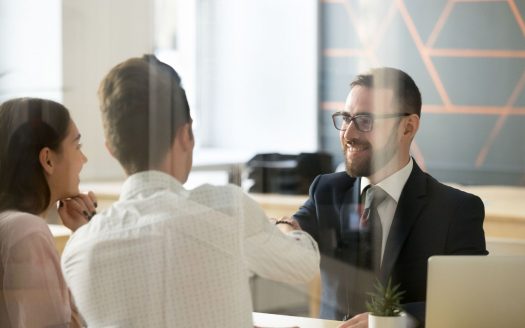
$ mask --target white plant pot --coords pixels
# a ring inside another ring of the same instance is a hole
[[[395,317],[390,317],[376,316],[369,313],[368,327],[371,328],[407,328],[407,318],[405,313],[403,313],[399,316]]]

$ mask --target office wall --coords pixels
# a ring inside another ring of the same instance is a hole
[[[233,149],[254,152],[273,151],[288,152],[313,151],[317,149],[318,57],[318,0],[202,0],[197,3],[197,87],[195,128],[201,146]]]
[[[98,179],[121,179],[125,176],[117,161],[111,157],[105,147],[102,127],[97,96],[97,92],[100,81],[114,65],[130,57],[140,56],[145,53],[152,53],[154,49],[154,2],[147,0],[92,0],[88,1],[70,0],[62,0],[62,42],[63,99],[64,105],[70,109],[81,133],[84,145],[83,150],[88,158],[88,164],[84,166],[82,173],[83,180]]]
[[[62,86],[61,63],[62,59],[61,46],[61,7],[60,0],[50,0],[46,1],[34,0],[0,0],[0,102],[15,97],[27,96],[48,98],[58,101],[62,100]]]
[[[440,180],[469,184],[525,184],[525,1],[419,0],[322,0],[321,5],[320,139],[322,148],[330,151],[341,161],[338,133],[332,126],[331,114],[342,107],[352,79],[355,75],[373,66],[392,66],[405,70],[414,78],[422,93],[424,103],[421,124],[412,152],[419,164]]]
[[[64,0],[62,5],[63,35],[63,65],[64,103],[71,109],[85,140],[84,149],[90,160],[82,172],[82,180],[122,178],[122,171],[105,150],[96,93],[100,80],[113,65],[126,58],[156,51],[166,61],[184,66],[177,69],[182,75],[184,85],[188,88],[194,123],[197,146],[245,152],[249,154],[262,151],[312,151],[317,149],[317,116],[318,2],[314,0],[277,0],[271,1],[245,0],[198,1],[178,0],[172,19],[180,21],[189,20],[186,24],[179,24],[177,33],[178,60],[173,60],[171,51],[158,47],[155,32],[162,21],[155,19],[155,1],[147,0],[98,0],[90,1]],[[295,15],[299,7],[303,15]]]

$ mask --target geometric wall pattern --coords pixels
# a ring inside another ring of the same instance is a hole
[[[323,149],[332,152],[337,160],[342,160],[337,132],[332,125],[330,115],[343,107],[349,83],[355,75],[375,66],[390,66],[400,68],[412,76],[420,88],[423,98],[421,127],[411,152],[420,165],[440,180],[469,184],[525,184],[525,0],[327,0],[321,1],[321,17],[320,142]]]

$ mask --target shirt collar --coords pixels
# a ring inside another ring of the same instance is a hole
[[[378,183],[377,186],[381,187],[387,194],[397,202],[399,201],[400,195],[412,171],[413,167],[413,160],[414,159],[410,158],[409,163],[399,170],[393,174]],[[361,177],[361,183],[360,188],[362,193],[363,191],[370,183],[369,179],[365,177]]]
[[[133,198],[142,193],[151,193],[163,189],[167,189],[179,194],[183,193],[187,193],[187,191],[180,182],[170,175],[160,171],[150,170],[136,173],[128,177],[124,183],[121,191],[120,200],[129,199]]]

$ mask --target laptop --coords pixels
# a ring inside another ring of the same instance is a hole
[[[426,314],[426,328],[479,328],[490,327],[521,328],[525,327],[525,256],[434,256],[429,259],[428,268]]]

